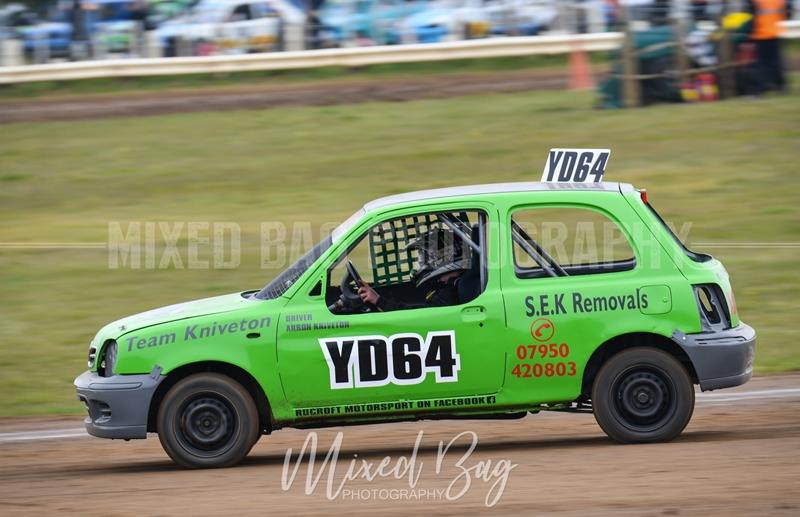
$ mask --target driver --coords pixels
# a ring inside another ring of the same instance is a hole
[[[471,262],[470,248],[463,245],[462,240],[454,235],[450,229],[437,228],[429,231],[410,243],[405,250],[410,251],[416,249],[418,253],[418,266],[413,278],[419,291],[425,289],[424,302],[408,302],[381,295],[365,282],[357,291],[363,303],[375,305],[380,311],[454,305],[459,304],[458,284],[464,271],[469,270]]]

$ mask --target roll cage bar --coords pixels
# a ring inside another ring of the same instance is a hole
[[[512,219],[511,223],[512,233],[512,239],[551,277],[564,276],[569,276],[562,266],[554,260],[517,222]]]

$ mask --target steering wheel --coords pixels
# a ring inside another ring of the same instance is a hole
[[[345,264],[347,272],[344,276],[340,285],[341,297],[343,303],[347,306],[354,309],[364,307],[365,305],[358,294],[356,290],[364,284],[361,276],[354,265],[351,260],[348,259]],[[355,284],[356,288],[354,291],[352,284]]]

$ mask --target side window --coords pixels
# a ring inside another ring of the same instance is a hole
[[[486,283],[484,236],[486,229],[486,215],[481,211],[455,211],[411,215],[384,221],[372,227],[345,253],[340,256],[328,272],[326,300],[332,313],[351,313],[396,310],[460,304],[472,300],[482,292]],[[352,296],[359,289],[347,268],[348,261],[354,266],[363,281],[373,289],[381,301],[376,304],[364,304]]]
[[[618,224],[600,212],[589,208],[571,207],[540,207],[520,210],[513,213],[511,218],[515,271],[519,278],[534,278],[544,276],[577,275],[629,270],[635,267],[635,255],[627,238]]]
[[[347,271],[346,264],[348,259],[352,262],[364,281],[372,285],[375,281],[372,272],[372,263],[369,242],[367,238],[362,237],[354,248],[338,259],[334,267],[329,270],[328,277],[328,292],[333,288],[338,288]]]
[[[248,4],[240,4],[236,6],[236,7],[230,17],[229,21],[233,22],[244,21],[252,19],[249,6]]]

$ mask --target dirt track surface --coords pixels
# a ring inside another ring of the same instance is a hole
[[[507,93],[534,90],[562,90],[568,82],[565,73],[539,70],[520,71],[462,74],[449,74],[403,78],[368,79],[269,85],[266,81],[263,86],[232,87],[220,89],[201,89],[164,92],[107,95],[29,100],[0,100],[0,123],[52,121],[194,112],[257,109],[286,106],[347,104],[374,101],[404,101],[427,98],[439,98],[482,93]]]
[[[314,467],[315,475],[338,431],[344,432],[342,447],[335,473],[334,489],[339,486],[354,454],[377,464],[388,455],[393,467],[400,455],[409,460],[418,432],[424,432],[416,464],[421,473],[415,488],[430,491],[446,489],[460,472],[454,465],[467,450],[454,447],[445,453],[440,474],[435,471],[439,442],[449,443],[459,432],[474,431],[480,439],[475,450],[464,463],[465,469],[490,460],[494,468],[502,459],[517,464],[509,474],[504,493],[491,512],[507,515],[540,513],[566,515],[800,515],[800,376],[757,378],[743,388],[766,393],[767,397],[729,399],[739,388],[699,397],[694,417],[684,434],[673,443],[623,446],[609,442],[589,415],[542,414],[511,421],[420,422],[319,430],[318,460]],[[471,474],[472,486],[463,497],[452,501],[443,496],[428,496],[430,500],[392,499],[390,489],[409,489],[408,478],[359,479],[344,483],[352,495],[329,500],[326,496],[327,470],[311,495],[303,493],[309,462],[303,462],[290,489],[283,491],[281,484],[285,452],[290,446],[296,453],[309,433],[298,430],[282,430],[261,439],[242,466],[217,471],[188,471],[175,468],[160,449],[157,437],[131,442],[108,441],[86,437],[0,443],[0,515],[35,515],[57,513],[92,515],[193,515],[290,514],[325,515],[333,513],[353,515],[457,515],[486,512],[485,502],[489,485]],[[19,419],[0,422],[0,434],[28,429],[76,427],[77,420]],[[456,480],[453,495],[463,486]]]

